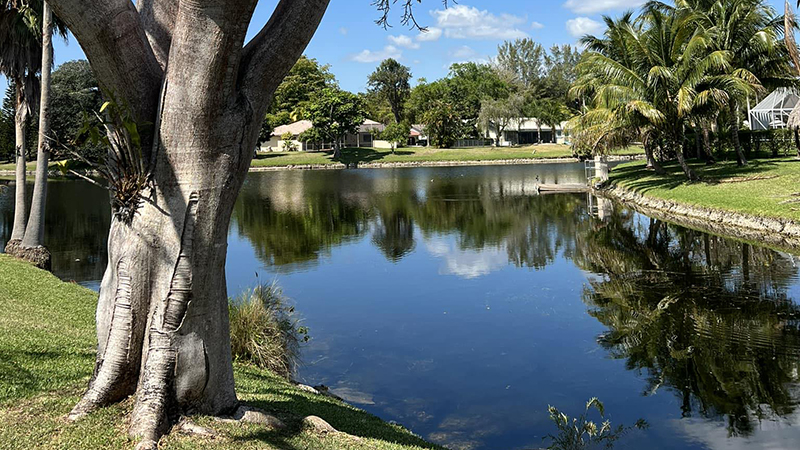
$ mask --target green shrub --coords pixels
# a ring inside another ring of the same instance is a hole
[[[294,373],[299,361],[300,345],[309,340],[307,328],[301,326],[294,309],[276,284],[261,284],[237,297],[229,300],[229,307],[232,355],[238,361],[249,362],[261,368],[267,369],[281,376],[288,378]]]

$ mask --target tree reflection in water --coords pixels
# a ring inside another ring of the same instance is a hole
[[[797,404],[796,389],[800,352],[800,308],[786,296],[797,272],[793,257],[774,251],[716,237],[624,212],[579,237],[580,258],[575,259],[581,267],[599,275],[584,292],[584,302],[591,307],[590,314],[609,329],[597,340],[613,357],[625,359],[628,369],[644,372],[648,383],[645,394],[649,395],[667,388],[681,399],[682,416],[725,417],[729,436],[750,436],[760,420],[785,417],[793,413]]]
[[[435,179],[394,176],[374,176],[355,173],[274,174],[268,178],[249,178],[233,217],[240,234],[251,241],[263,262],[276,268],[314,263],[333,246],[371,234],[371,241],[390,262],[399,262],[415,248],[415,241],[441,235],[453,236],[460,250],[485,251],[503,249],[510,265],[543,269],[562,255],[593,276],[582,295],[591,315],[609,329],[597,340],[613,357],[626,360],[628,369],[643,373],[647,381],[646,396],[665,389],[680,397],[683,415],[725,419],[730,436],[749,436],[759,420],[790,416],[796,409],[800,347],[800,309],[788,296],[789,287],[796,282],[797,272],[794,257],[783,253],[705,234],[651,219],[622,208],[602,209],[601,220],[587,214],[586,198],[581,195],[530,196],[535,179],[495,179],[484,176]]]

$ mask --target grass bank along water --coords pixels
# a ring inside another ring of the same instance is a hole
[[[123,420],[133,406],[130,400],[99,411],[76,423],[69,424],[63,419],[80,397],[91,375],[95,354],[94,312],[98,294],[75,284],[62,282],[52,275],[4,255],[0,255],[0,366],[0,447],[5,449],[56,448],[128,449],[133,447]],[[378,418],[335,399],[305,390],[268,371],[237,363],[235,370],[238,397],[246,404],[263,409],[279,418],[287,426],[282,429],[270,429],[260,425],[220,423],[210,418],[198,418],[195,423],[215,430],[214,439],[190,436],[175,432],[163,439],[159,449],[218,449],[255,448],[268,450],[311,449],[329,450],[348,449],[409,450],[442,448],[426,442],[401,427],[383,422]],[[312,415],[321,417],[340,432],[321,434],[304,425],[303,418]]]
[[[609,185],[601,193],[633,206],[648,215],[711,232],[800,251],[800,160],[793,158],[753,160],[749,166],[740,167],[734,162],[721,162],[709,167],[699,162],[691,165],[702,179],[697,182],[687,182],[678,163],[666,164],[666,174],[660,175],[646,169],[646,162],[640,161],[619,165],[611,172]]]

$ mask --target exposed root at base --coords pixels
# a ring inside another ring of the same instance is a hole
[[[182,418],[179,422],[172,430],[188,435],[196,437],[208,438],[212,438],[216,437],[216,432],[212,429],[200,426],[196,424],[187,418]]]
[[[40,246],[29,248],[23,247],[21,240],[13,240],[8,242],[5,248],[5,253],[32,264],[37,268],[49,271],[51,270],[52,258],[50,251],[46,247]]]
[[[236,410],[232,416],[219,417],[217,420],[226,423],[249,423],[260,424],[275,429],[281,429],[285,428],[285,424],[278,418],[259,409],[242,405]]]

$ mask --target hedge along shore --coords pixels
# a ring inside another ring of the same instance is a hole
[[[367,163],[348,166],[343,163],[319,164],[309,164],[278,166],[267,166],[251,167],[248,171],[252,173],[291,170],[342,170],[350,168],[369,169],[391,168],[442,167],[483,166],[551,164],[562,163],[577,163],[582,161],[578,158],[568,157],[564,158],[528,158],[493,160],[447,161],[420,161],[376,163]],[[645,155],[612,155],[608,157],[608,162],[623,162],[643,159]],[[0,170],[0,176],[14,176],[15,172],[11,170]],[[28,170],[25,174],[32,176],[36,173],[32,170]],[[53,169],[50,176],[54,174]]]
[[[618,201],[650,217],[666,221],[697,230],[757,243],[761,243],[794,252],[800,251],[800,223],[790,219],[758,216],[750,214],[697,206],[651,197],[613,184],[605,188],[592,190],[595,194]]]

